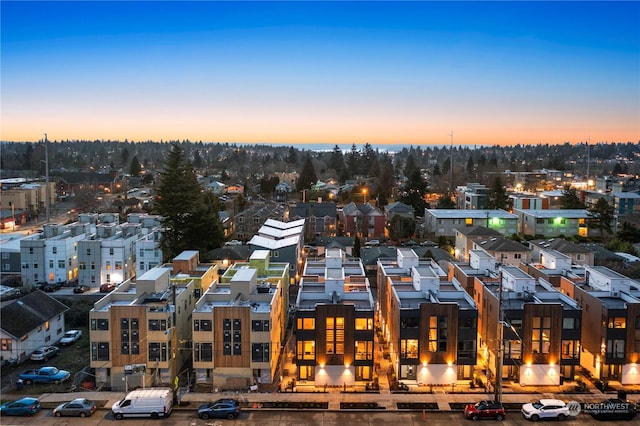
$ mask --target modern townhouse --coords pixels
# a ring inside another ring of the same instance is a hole
[[[487,208],[487,202],[490,191],[491,190],[484,185],[479,183],[467,183],[466,185],[457,187],[456,190],[457,208],[465,210],[483,210]]]
[[[89,314],[89,325],[91,358],[90,365],[95,371],[97,385],[114,390],[125,390],[129,388],[164,385],[176,386],[177,379],[182,372],[186,361],[191,357],[191,315],[196,302],[194,281],[175,283],[170,280],[173,272],[170,267],[155,267],[136,279],[135,284],[128,280],[119,285],[116,289],[95,303]]]
[[[269,219],[260,228],[257,234],[252,237],[248,243],[252,252],[256,250],[269,250],[271,258],[278,262],[288,262],[290,266],[291,276],[298,275],[301,270],[304,245],[304,219],[289,222],[285,222]]]
[[[70,225],[52,224],[45,224],[42,233],[36,233],[27,236],[20,241],[21,276],[24,287],[29,288],[41,283],[59,283],[64,284],[77,281],[79,273],[78,254],[79,242],[86,238],[92,232],[92,225],[84,223],[75,223]]]
[[[281,203],[269,202],[264,203],[255,203],[245,210],[234,215],[231,227],[236,239],[243,241],[247,241],[259,232],[260,228],[270,219],[283,222],[286,210],[286,205]]]
[[[196,383],[210,386],[214,389],[248,389],[255,385],[277,382],[276,373],[283,347],[287,305],[283,301],[285,292],[284,288],[288,278],[288,264],[270,264],[269,251],[259,250],[253,253],[248,263],[234,265],[227,270],[219,282],[214,283],[197,302],[192,314],[193,361]]]
[[[415,211],[413,207],[401,202],[397,201],[384,206],[384,213],[386,222],[390,223],[394,216],[397,216],[410,219],[415,219]]]
[[[452,238],[456,236],[455,231],[463,227],[469,227],[481,225],[494,230],[503,235],[512,235],[518,233],[518,216],[501,209],[495,210],[466,210],[444,209],[426,209],[424,221],[425,230],[429,236],[436,237],[443,236]]]
[[[640,305],[640,289],[637,283],[625,276],[602,266],[585,266],[585,276],[581,279],[561,278],[560,290],[575,299],[584,311],[582,328],[581,365],[592,373],[594,377],[605,380],[618,380],[622,385],[640,384]]]
[[[357,259],[348,259],[340,249],[328,249],[324,258],[306,259],[295,306],[295,315],[294,330],[296,343],[295,358],[298,380],[313,383],[317,386],[353,386],[357,382],[369,382],[376,378],[374,367],[374,325],[375,307],[370,285],[361,262]]]
[[[480,352],[493,377],[498,374],[521,385],[559,385],[562,378],[573,379],[580,360],[582,309],[573,299],[557,290],[549,283],[541,279],[536,279],[518,268],[511,266],[500,266],[497,275],[491,274],[491,277],[475,277],[473,298],[478,306],[479,316],[478,329],[480,336]],[[497,373],[495,359],[502,352],[502,371]]]
[[[477,328],[478,312],[476,304],[455,278],[448,282],[446,273],[433,260],[421,260],[412,249],[398,249],[396,259],[378,260],[378,317],[383,340],[388,343],[389,357],[399,380],[422,385],[451,385],[459,379],[471,379],[477,360]]]
[[[469,258],[468,262],[461,261],[455,262],[448,262],[448,280],[455,278],[472,297],[475,293],[475,285],[476,277],[483,281],[490,281],[495,280],[498,275],[498,263],[494,257],[490,255],[484,250],[471,250],[469,253]]]
[[[571,257],[553,249],[548,248],[539,252],[538,261],[521,265],[521,269],[533,276],[537,278],[541,278],[549,282],[556,287],[560,286],[561,277],[577,277],[584,276],[584,266],[573,263]]]
[[[200,298],[218,278],[218,265],[214,263],[202,263],[199,259],[199,252],[196,250],[186,250],[176,256],[172,261],[162,265],[163,268],[170,268],[172,272],[170,280],[171,284],[179,285],[186,285],[193,280],[194,296],[196,299]]]
[[[564,209],[530,210],[513,209],[514,213],[519,219],[519,226],[518,233],[533,236],[541,235],[548,238],[562,236],[568,237],[577,236],[588,237],[588,228],[587,224],[588,214],[586,210],[582,209]]]

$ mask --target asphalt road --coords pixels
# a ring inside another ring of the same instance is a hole
[[[448,426],[473,423],[465,419],[461,412],[428,412],[424,414],[420,412],[348,412],[262,411],[243,412],[237,420],[212,419],[206,420],[199,419],[194,410],[174,411],[169,418],[156,420],[146,419],[127,419],[116,421],[108,410],[100,410],[91,417],[86,419],[65,417],[61,418],[52,417],[51,410],[44,410],[31,417],[3,417],[0,422],[4,426],[22,425],[55,426],[92,425],[110,425],[116,423],[120,425],[150,426],[154,425],[169,426],[219,426],[239,424],[251,426],[304,426],[308,425],[333,426],[350,425],[369,426],[385,424],[392,425],[415,426],[428,424],[430,426]],[[540,421],[539,424],[593,425],[622,424],[638,424],[637,419],[633,421],[598,421],[587,415],[583,414],[563,422],[553,421]],[[499,424],[504,426],[519,425],[531,425],[530,421],[523,419],[518,412],[507,413],[507,420],[500,422],[485,420],[481,424]]]

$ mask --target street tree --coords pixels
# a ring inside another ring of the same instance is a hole
[[[138,177],[140,174],[142,170],[142,168],[137,156],[134,156],[131,162],[130,168],[129,171],[130,175],[134,177]]]
[[[420,216],[424,215],[425,209],[428,207],[425,198],[428,188],[427,184],[422,177],[419,169],[415,168],[403,187],[402,192],[402,196],[400,197],[400,201],[413,207],[415,214]]]
[[[206,260],[209,251],[220,246],[224,240],[223,230],[218,216],[219,208],[214,196],[205,192],[198,181],[191,165],[186,159],[184,152],[178,144],[173,144],[159,175],[156,199],[154,203],[154,212],[162,217],[162,222],[164,229],[161,244],[165,261],[173,258],[184,250],[199,250],[201,259]]]
[[[390,238],[397,241],[411,237],[415,233],[416,225],[415,221],[411,218],[406,217],[398,215],[394,215],[391,220],[389,228]]]

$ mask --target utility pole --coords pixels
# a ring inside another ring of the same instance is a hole
[[[502,391],[502,369],[503,365],[504,339],[503,333],[504,321],[504,315],[502,303],[503,284],[502,281],[503,277],[501,269],[499,272],[498,293],[498,328],[497,332],[498,344],[498,348],[496,360],[496,365],[495,384],[494,395],[496,403],[501,403]]]
[[[587,172],[586,170],[587,176],[587,189],[589,189],[589,185],[590,167],[590,138],[589,136],[587,143]]]
[[[453,131],[451,131],[450,134],[450,180],[449,191],[452,192],[453,190]]]
[[[176,284],[172,283],[173,312],[172,319],[173,317],[172,347],[172,370],[174,393],[174,399],[176,398],[178,389],[177,362],[177,313],[176,290]]]
[[[45,194],[46,198],[45,202],[46,214],[46,224],[50,223],[50,197],[49,170],[48,145],[47,133],[44,134],[45,138],[45,179],[46,183]]]

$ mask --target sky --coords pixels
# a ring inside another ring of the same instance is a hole
[[[209,142],[296,144],[436,144],[477,145],[640,141],[640,2],[340,2],[214,2],[126,1],[16,2],[1,0],[0,5],[0,141],[38,141],[47,133],[49,140],[185,140]]]

